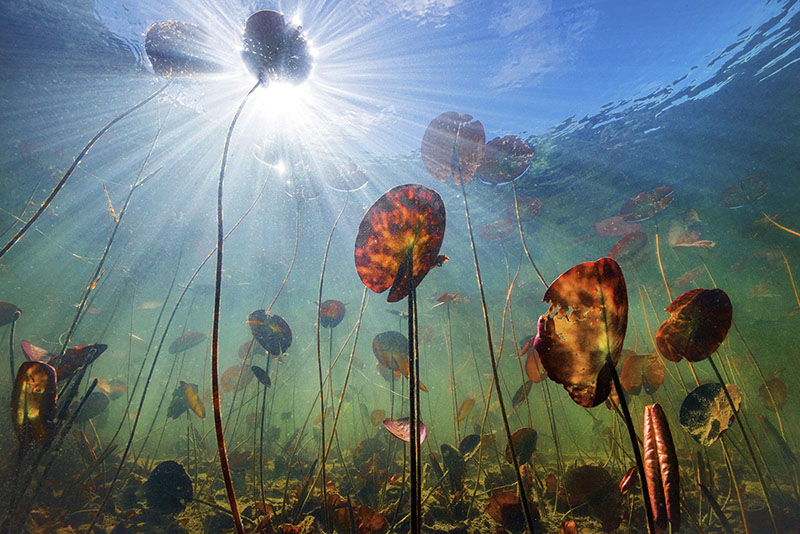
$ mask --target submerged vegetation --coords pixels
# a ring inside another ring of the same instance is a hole
[[[7,431],[0,435],[0,533],[178,533],[345,534],[522,532],[535,533],[790,533],[800,520],[799,403],[796,394],[796,346],[800,304],[794,276],[800,253],[796,192],[797,152],[772,157],[772,148],[723,165],[709,154],[679,151],[685,171],[710,173],[710,180],[687,179],[662,165],[676,154],[655,154],[691,120],[707,134],[717,110],[707,102],[709,118],[688,117],[684,106],[592,124],[567,123],[541,136],[503,134],[487,141],[485,125],[472,115],[449,110],[433,117],[417,139],[413,156],[375,163],[337,157],[314,167],[309,149],[276,138],[254,150],[235,126],[258,114],[258,90],[283,81],[302,83],[311,71],[312,55],[301,28],[274,11],[262,9],[245,20],[240,55],[251,77],[240,90],[236,108],[210,142],[184,159],[170,129],[170,113],[188,113],[170,90],[184,78],[207,80],[225,70],[208,33],[195,23],[162,20],[145,33],[145,56],[162,87],[112,120],[88,141],[63,173],[41,159],[57,154],[16,148],[17,164],[30,175],[47,171],[49,180],[33,190],[8,185],[10,219],[0,251],[0,347],[10,364],[0,386],[10,405]],[[136,173],[102,178],[102,202],[85,204],[97,228],[76,238],[56,214],[96,143],[125,149],[123,119],[154,133],[134,155]],[[189,174],[209,162],[211,203],[193,217],[185,199],[164,199],[165,165]],[[261,178],[245,196],[233,187],[241,171],[228,160],[247,159]],[[785,87],[771,80],[739,82],[742,94]],[[735,87],[712,98],[719,108],[741,104]],[[52,255],[77,261],[68,268],[47,261]],[[139,244],[152,223],[159,238]],[[153,121],[152,106],[170,111]],[[796,87],[797,71],[782,73]]]

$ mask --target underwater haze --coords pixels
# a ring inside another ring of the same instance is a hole
[[[7,408],[0,441],[0,533],[476,534],[481,533],[800,533],[800,365],[800,5],[796,0],[668,3],[620,1],[324,0],[276,1],[30,0],[0,3],[0,396]]]

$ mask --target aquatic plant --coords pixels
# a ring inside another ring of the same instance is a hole
[[[655,526],[659,529],[666,529],[668,524],[672,532],[677,532],[680,527],[680,489],[679,480],[680,474],[677,456],[664,410],[656,403],[645,407],[643,433],[646,482],[648,486],[651,501],[651,505]]]

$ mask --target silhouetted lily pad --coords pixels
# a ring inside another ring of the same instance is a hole
[[[411,439],[411,427],[409,418],[394,419],[388,418],[383,421],[383,426],[394,436],[403,441],[410,443]],[[419,426],[420,444],[425,441],[427,431],[425,424],[420,421]]]
[[[636,197],[625,202],[622,207],[619,214],[628,222],[636,222],[648,219],[668,206],[674,198],[673,188],[666,186],[655,187],[654,192],[641,192]]]
[[[485,509],[488,515],[499,525],[512,532],[518,532],[526,529],[526,524],[521,502],[519,498],[515,492],[504,490],[500,490],[493,493],[490,497]],[[540,515],[533,503],[529,503],[529,511],[535,521],[539,521]]]
[[[22,312],[20,308],[15,305],[11,303],[5,302],[0,302],[0,327],[4,326],[11,323],[15,321],[20,317]]]
[[[681,405],[680,414],[680,424],[701,445],[708,446],[715,442],[719,437],[733,422],[734,414],[720,383],[708,383],[698,387],[688,394]],[[728,384],[727,389],[737,411],[741,402],[741,396],[738,386]]]
[[[538,434],[533,428],[523,427],[514,432],[511,436],[511,443],[513,443],[517,458],[520,464],[526,463],[532,456],[536,448]],[[507,444],[505,451],[505,458],[511,464],[513,460],[509,444]]]
[[[79,423],[86,422],[96,417],[104,412],[110,404],[110,397],[101,391],[93,391],[86,400],[74,421]]]
[[[250,369],[260,383],[266,387],[271,387],[271,382],[269,376],[265,370],[257,366],[253,365]]]
[[[217,72],[222,70],[222,66],[213,59],[213,53],[217,46],[211,34],[196,24],[177,21],[155,22],[147,31],[145,38],[145,51],[155,73],[160,76],[169,78]]]
[[[155,512],[166,514],[176,514],[182,512],[193,498],[192,482],[185,470],[179,463],[172,460],[159,463],[152,472],[143,486],[144,497],[148,507]]]
[[[594,407],[605,401],[611,390],[611,366],[617,364],[626,332],[628,305],[626,285],[619,265],[611,258],[602,258],[596,261],[579,264],[559,276],[545,293],[543,300],[551,303],[548,312],[539,318],[537,336],[534,344],[549,378],[563,385],[575,402],[586,407]]]
[[[407,258],[412,252],[413,262],[413,286],[417,287],[431,268],[440,264],[439,250],[444,236],[446,217],[444,204],[438,192],[420,185],[409,184],[396,187],[388,191],[371,206],[360,223],[355,243],[355,265],[360,278],[368,288],[377,293],[390,289],[387,302],[395,302],[401,300],[409,293]]]
[[[35,445],[43,445],[51,439],[55,430],[55,419],[57,408],[57,377],[55,369],[46,363],[35,361],[26,361],[19,366],[13,388],[11,400],[11,415],[14,429],[22,447],[26,448]]]
[[[529,380],[523,383],[517,390],[513,396],[512,399],[513,408],[515,409],[519,407],[527,398],[532,386],[533,382]]]
[[[514,181],[524,174],[528,169],[534,154],[533,148],[517,136],[507,134],[507,136],[495,138],[485,145],[484,157],[476,171],[476,175],[482,182],[493,185],[505,184]]]
[[[282,14],[271,10],[262,10],[254,13],[247,19],[244,32],[242,57],[248,69],[263,83],[271,81],[283,81],[297,84],[305,80],[311,72],[312,60],[306,40],[302,35],[300,26],[292,27],[287,24]]]
[[[467,473],[466,463],[463,456],[458,449],[447,443],[443,443],[440,447],[442,455],[443,465],[447,474],[447,478],[451,493],[454,494],[463,489],[464,479]]]
[[[461,402],[458,407],[457,414],[457,418],[458,422],[463,422],[467,417],[475,404],[475,399],[470,397]]]
[[[205,407],[199,397],[197,385],[181,381],[175,389],[167,413],[168,417],[175,419],[179,417],[188,410],[193,411],[199,418],[205,418]]]
[[[458,450],[465,458],[473,453],[474,453],[478,446],[481,442],[481,437],[477,434],[471,434],[464,437],[459,444]]]
[[[732,305],[726,293],[720,289],[693,289],[677,297],[665,310],[671,315],[659,328],[656,335],[656,343],[661,354],[670,361],[677,362],[684,358],[692,363],[704,360],[717,349],[726,336],[732,322]]]
[[[344,303],[337,300],[330,299],[320,303],[320,326],[327,328],[333,328],[340,324],[344,317],[346,308]]]
[[[177,354],[188,350],[198,345],[207,339],[207,335],[199,332],[187,332],[172,341],[168,349],[169,354]]]
[[[598,465],[582,465],[571,468],[566,472],[563,482],[567,501],[570,507],[574,509],[581,507],[589,514],[602,522],[604,531],[611,531],[618,527],[621,522],[621,514],[620,505],[622,501],[618,486],[606,469]]]
[[[477,120],[473,121],[471,115],[448,111],[438,116],[429,124],[422,138],[421,151],[423,164],[433,178],[442,182],[446,182],[452,177],[457,185],[470,182],[483,157],[485,144],[485,135],[483,125]]]
[[[267,315],[264,310],[257,310],[248,315],[248,321],[250,328],[252,334],[261,347],[269,353],[273,355],[279,355],[284,353],[291,346],[292,340],[292,333],[291,329],[284,319],[277,315]]]

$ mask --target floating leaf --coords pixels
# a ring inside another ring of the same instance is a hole
[[[545,293],[543,300],[551,303],[548,312],[540,317],[538,323],[538,332],[534,345],[548,376],[556,382],[562,384],[576,403],[586,407],[593,407],[602,403],[608,396],[611,390],[611,369],[618,361],[626,330],[628,305],[625,281],[618,264],[611,258],[603,258],[596,261],[579,264],[559,276]]]
[[[656,335],[656,343],[661,354],[670,361],[677,362],[684,358],[693,363],[701,361],[717,350],[726,336],[732,322],[732,305],[726,293],[720,289],[693,289],[677,297],[665,310],[671,315],[659,328]]]
[[[673,188],[666,186],[655,187],[652,193],[648,192],[641,192],[636,197],[625,202],[622,207],[619,214],[628,222],[637,222],[648,219],[668,206],[674,198]]]
[[[295,84],[300,83],[306,79],[311,72],[312,60],[306,39],[302,35],[300,26],[292,27],[286,23],[282,14],[272,10],[260,10],[250,15],[247,20],[242,40],[243,44],[242,57],[247,68],[264,84],[274,81],[280,81]]]
[[[236,364],[227,368],[220,377],[220,385],[223,392],[232,392],[239,386],[243,387],[249,384],[253,379],[253,375],[249,373],[243,372],[242,365]]]
[[[167,514],[176,514],[182,512],[193,498],[192,482],[183,467],[175,461],[166,461],[158,464],[152,472],[143,486],[143,492],[148,507],[157,512]]]
[[[638,469],[636,465],[634,465],[628,470],[621,480],[619,484],[619,491],[623,496],[627,494],[632,488],[638,478]]]
[[[452,177],[456,185],[470,182],[476,170],[483,158],[485,143],[485,135],[483,125],[477,120],[473,121],[471,115],[448,111],[436,117],[428,126],[422,138],[421,153],[423,164],[432,177],[441,182],[446,182]]]
[[[326,328],[333,328],[340,324],[344,317],[346,308],[343,302],[331,299],[325,301],[320,304],[320,326]]]
[[[485,145],[483,159],[476,171],[476,175],[482,182],[492,185],[497,185],[509,183],[521,177],[528,169],[534,154],[533,148],[517,136],[509,135],[496,138]]]
[[[680,525],[680,503],[679,468],[678,461],[667,419],[660,405],[656,403],[651,405],[645,406],[643,434],[644,450],[644,467],[646,482],[648,487],[653,518],[657,529],[666,530],[668,522],[672,532],[678,532]]]
[[[520,352],[520,356],[526,355],[525,366],[526,375],[532,383],[539,383],[545,379],[547,375],[545,370],[541,362],[539,355],[534,346],[535,336],[530,336],[523,341],[523,347]]]
[[[251,368],[252,375],[250,376],[255,376],[259,382],[266,387],[271,387],[271,381],[269,376],[265,370],[257,366],[253,365]]]
[[[513,444],[519,463],[523,464],[529,461],[535,451],[538,436],[536,431],[531,428],[523,427],[514,432],[511,436],[511,442]],[[505,457],[508,463],[512,463],[513,460],[509,444],[506,444]]]
[[[147,31],[145,38],[145,51],[157,75],[168,78],[194,75],[222,71],[222,66],[212,57],[217,46],[211,34],[196,24],[177,21],[167,21],[154,23]]]
[[[610,249],[608,256],[620,262],[626,262],[638,260],[640,257],[639,253],[644,249],[648,241],[648,236],[643,232],[637,231],[625,235]]]
[[[388,418],[383,421],[383,426],[394,436],[403,441],[410,443],[411,439],[411,427],[409,418],[394,419]],[[424,442],[427,433],[426,426],[419,420],[419,426],[420,444]]]
[[[475,404],[475,398],[468,398],[461,402],[458,407],[457,414],[457,418],[458,422],[463,422],[468,416]]]
[[[413,286],[417,287],[432,267],[439,265],[439,251],[444,235],[446,219],[444,203],[437,192],[421,185],[408,184],[396,187],[388,191],[371,206],[360,223],[355,243],[355,263],[359,277],[368,288],[379,294],[390,288],[387,302],[395,302],[403,299],[409,292],[407,259],[411,252],[413,265]]]
[[[178,354],[196,346],[206,340],[207,335],[199,332],[187,332],[172,341],[168,349],[169,354]]]
[[[534,197],[520,196],[517,200],[517,207],[512,201],[508,206],[506,210],[506,217],[511,220],[516,220],[517,210],[519,214],[519,220],[523,222],[530,221],[539,215],[543,206],[543,202],[538,198]]]
[[[722,205],[731,209],[737,209],[747,204],[751,204],[765,195],[768,190],[768,185],[766,181],[767,174],[758,174],[749,176],[725,189],[722,195]]]
[[[4,326],[11,323],[15,321],[20,317],[22,312],[20,308],[13,304],[6,302],[0,302],[0,327]]]
[[[639,395],[643,389],[649,394],[654,394],[663,382],[665,375],[665,368],[659,357],[656,353],[651,353],[644,355],[640,355],[631,353],[623,359],[620,375],[621,384],[626,392],[632,395]],[[627,351],[623,350],[623,355]]]
[[[681,405],[680,414],[680,425],[701,445],[708,446],[715,442],[733,421],[734,414],[720,383],[708,383],[698,387],[688,394]],[[728,384],[727,389],[737,411],[741,402],[741,396],[738,386]]]
[[[257,310],[248,315],[248,321],[250,328],[252,334],[261,347],[270,354],[275,355],[283,354],[291,346],[292,340],[292,333],[291,329],[284,319],[277,315],[267,315],[265,310]]]
[[[368,183],[369,179],[365,171],[359,167],[354,161],[348,161],[346,168],[338,168],[333,172],[325,173],[323,177],[326,184],[333,190],[345,192],[351,192],[362,188]]]
[[[51,438],[55,430],[55,425],[57,390],[57,374],[55,369],[46,363],[35,361],[26,361],[19,366],[12,392],[11,407],[11,414],[14,427],[17,437],[23,448],[47,443]]]
[[[517,227],[515,223],[508,219],[501,219],[484,225],[479,228],[478,233],[480,237],[486,240],[491,241],[503,240],[513,234]]]
[[[512,399],[513,408],[516,409],[526,400],[529,393],[531,389],[533,382],[529,380],[523,383],[518,389],[515,393]]]

